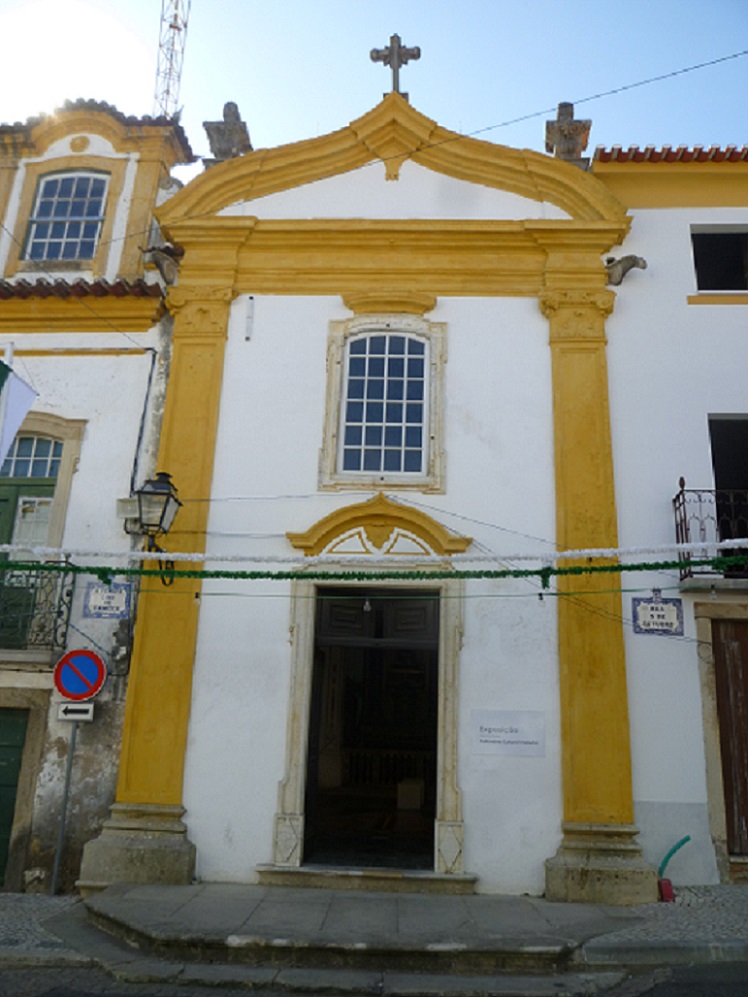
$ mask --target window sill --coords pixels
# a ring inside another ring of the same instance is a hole
[[[694,295],[687,296],[687,304],[692,305],[748,305],[748,291],[736,291],[732,292],[701,292]]]
[[[364,475],[348,476],[341,474],[336,474],[319,481],[319,487],[321,491],[337,491],[360,490],[370,491],[385,488],[389,490],[413,490],[422,492],[441,493],[444,489],[440,482],[433,476],[395,477],[391,475]]]

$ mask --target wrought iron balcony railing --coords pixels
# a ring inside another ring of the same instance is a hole
[[[719,553],[735,556],[748,556],[748,549],[730,548],[719,552],[716,547],[718,542],[748,537],[748,489],[730,490],[685,489],[685,478],[679,480],[680,489],[673,500],[677,543],[703,545],[703,548],[678,555],[681,562],[680,580],[698,575],[717,575],[736,578],[748,578],[748,564],[735,566],[721,572],[711,565],[694,565],[693,560],[713,558]]]
[[[6,562],[5,569],[0,572],[0,649],[11,650],[26,650],[41,649],[58,650],[64,648],[70,614],[75,578],[72,573],[23,568],[15,569]]]

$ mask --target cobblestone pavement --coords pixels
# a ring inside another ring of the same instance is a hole
[[[685,941],[738,942],[748,940],[748,886],[740,885],[677,887],[675,903],[662,903],[648,906],[643,921],[604,936],[607,942],[631,942],[642,941],[651,942]]]
[[[26,953],[36,966],[45,962],[57,965],[68,962],[74,965],[88,965],[92,961],[70,947],[43,926],[45,920],[70,908],[80,902],[79,897],[70,896],[50,897],[45,895],[0,893],[0,958],[11,956],[19,961]]]

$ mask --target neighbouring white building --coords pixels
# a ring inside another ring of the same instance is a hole
[[[10,890],[49,890],[55,864],[59,888],[73,889],[84,842],[99,830],[114,795],[136,594],[132,578],[78,572],[81,567],[112,564],[112,558],[90,558],[95,552],[122,553],[115,563],[123,567],[132,544],[116,514],[116,503],[152,473],[170,349],[169,320],[164,307],[164,289],[154,269],[145,279],[141,248],[148,244],[154,206],[177,188],[169,174],[175,163],[192,158],[182,129],[164,120],[127,118],[106,104],[78,100],[50,116],[0,128],[0,348],[38,395],[0,471],[0,562],[0,881]],[[53,681],[55,663],[67,652],[80,647],[101,655],[109,677],[96,701],[94,722],[81,724],[74,749],[64,848],[57,850],[72,726]],[[39,552],[42,548],[72,552],[69,556]]]

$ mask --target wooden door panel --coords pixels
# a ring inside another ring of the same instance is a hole
[[[748,856],[748,621],[714,620],[713,625],[713,639],[717,696],[727,828],[728,850],[731,855]]]

